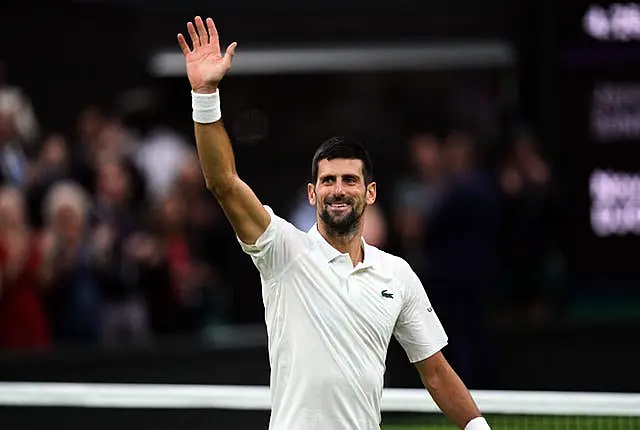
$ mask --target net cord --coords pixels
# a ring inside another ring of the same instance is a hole
[[[196,385],[124,384],[77,383],[38,383],[6,382],[0,384],[0,406],[115,408],[167,408],[184,408],[199,409],[204,408],[246,410],[270,410],[270,388],[263,386]],[[640,394],[620,393],[548,392],[514,391],[475,391],[470,392],[484,414],[611,416],[631,416],[640,417]],[[426,390],[388,388],[383,391],[381,409],[388,412],[439,413],[438,408]]]

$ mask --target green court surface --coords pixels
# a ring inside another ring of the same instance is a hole
[[[548,416],[541,417],[537,416],[517,416],[501,415],[499,416],[488,416],[487,419],[493,430],[640,430],[640,417],[608,417]],[[442,417],[427,416],[423,418],[412,418],[408,420],[401,420],[385,419],[382,426],[382,430],[459,430]]]

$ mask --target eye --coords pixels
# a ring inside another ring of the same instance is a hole
[[[321,182],[324,184],[330,184],[334,182],[334,178],[330,176],[329,176],[322,178]]]

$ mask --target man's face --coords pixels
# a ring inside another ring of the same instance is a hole
[[[327,225],[328,231],[336,235],[344,235],[352,232],[359,228],[361,219],[367,205],[374,204],[376,193],[376,183],[365,184],[362,161],[355,159],[335,159],[331,160],[323,159],[318,162],[318,177],[315,185],[308,184],[308,195],[310,204],[315,205],[318,218]]]

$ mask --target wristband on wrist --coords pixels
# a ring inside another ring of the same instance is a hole
[[[484,417],[476,417],[468,422],[464,429],[465,430],[491,430],[490,426],[489,425]]]
[[[191,93],[192,97],[192,117],[194,122],[206,124],[209,123],[213,123],[221,119],[222,114],[221,111],[219,91],[217,88],[216,92],[211,94],[205,94],[195,93],[192,89]]]

